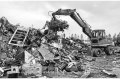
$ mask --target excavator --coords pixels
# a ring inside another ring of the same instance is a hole
[[[113,47],[113,43],[112,39],[107,38],[106,35],[105,30],[103,29],[92,30],[90,27],[90,25],[89,25],[83,20],[79,14],[80,13],[77,13],[76,9],[58,9],[57,11],[52,13],[52,18],[55,20],[57,20],[57,16],[64,15],[65,16],[69,16],[78,23],[79,26],[82,27],[82,31],[89,37],[91,44],[89,48],[90,48],[90,49],[89,53],[93,56],[95,57],[99,57],[99,56],[103,55],[103,53],[104,51],[104,54],[109,55],[113,54],[114,52]]]

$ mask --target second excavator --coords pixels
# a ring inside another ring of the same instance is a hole
[[[91,42],[90,51],[88,51],[92,54],[91,55],[96,57],[101,56],[104,51],[105,53],[105,54],[109,55],[113,54],[114,50],[113,49],[113,43],[112,39],[106,37],[106,34],[104,29],[102,29],[92,30],[88,24],[83,20],[79,14],[79,13],[76,12],[76,9],[58,9],[57,11],[52,13],[52,18],[55,20],[57,20],[57,16],[56,18],[57,15],[62,15],[69,16],[77,22],[80,27],[82,27],[83,32],[88,36]]]

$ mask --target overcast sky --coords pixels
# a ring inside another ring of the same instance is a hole
[[[50,12],[48,16],[48,12],[50,11],[55,11],[59,9],[60,8],[67,9],[76,9],[77,11],[84,20],[90,25],[92,29],[105,29],[107,34],[109,34],[109,33],[113,35],[115,33],[117,33],[117,35],[120,31],[119,26],[120,28],[120,1],[49,1],[15,1],[0,1],[0,17],[4,16],[8,19],[11,24],[15,24],[19,23],[21,25],[25,27],[31,27],[32,25],[36,28],[42,28],[44,25],[46,21],[51,19]],[[69,22],[70,27],[66,33],[68,34],[70,33],[83,34],[82,32],[82,28],[73,20],[68,16],[67,17],[63,16],[59,17]]]

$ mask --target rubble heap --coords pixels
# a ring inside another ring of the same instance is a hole
[[[43,75],[47,76],[48,72],[62,72],[67,71],[65,72],[70,72],[74,71],[75,72],[79,72],[84,71],[84,70],[81,63],[84,61],[82,61],[84,58],[84,53],[82,49],[83,48],[87,47],[81,40],[73,38],[61,38],[58,34],[57,36],[57,32],[62,31],[63,31],[69,27],[69,26],[66,21],[50,19],[52,20],[49,22],[47,21],[45,25],[45,28],[47,25],[48,29],[45,30],[43,34],[40,29],[30,28],[29,27],[29,32],[27,37],[26,39],[23,47],[8,44],[8,43],[14,32],[19,26],[10,24],[7,20],[7,19],[3,17],[0,21],[1,25],[0,32],[1,37],[0,38],[0,43],[1,47],[0,53],[1,67],[10,67],[14,65],[18,66],[22,66],[25,62],[25,57],[24,53],[27,52],[29,52],[33,57],[33,59],[31,59],[32,62],[35,57],[35,61],[43,66]],[[50,60],[46,59],[45,61],[45,57],[46,56],[42,55],[42,49],[44,53],[46,49],[47,51],[52,54],[47,55],[49,59]],[[56,43],[61,43],[61,47],[56,47],[53,45],[51,45]],[[59,42],[59,39],[63,40],[61,41],[63,42]],[[29,70],[28,70],[24,73],[28,73]],[[30,77],[30,74],[26,74],[26,76],[29,75]],[[51,58],[51,60],[49,56],[52,55]],[[47,49],[45,48],[44,47],[44,46],[48,48]],[[33,73],[34,72],[30,73],[33,74]],[[46,41],[43,41],[44,40]],[[35,73],[34,74],[35,76]]]

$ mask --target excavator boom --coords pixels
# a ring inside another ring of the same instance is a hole
[[[59,9],[59,10],[53,13],[52,14],[53,17],[56,21],[56,15],[68,15],[73,19],[81,26],[84,33],[90,38],[92,38],[92,31],[89,26],[80,16],[76,11],[76,9]]]

